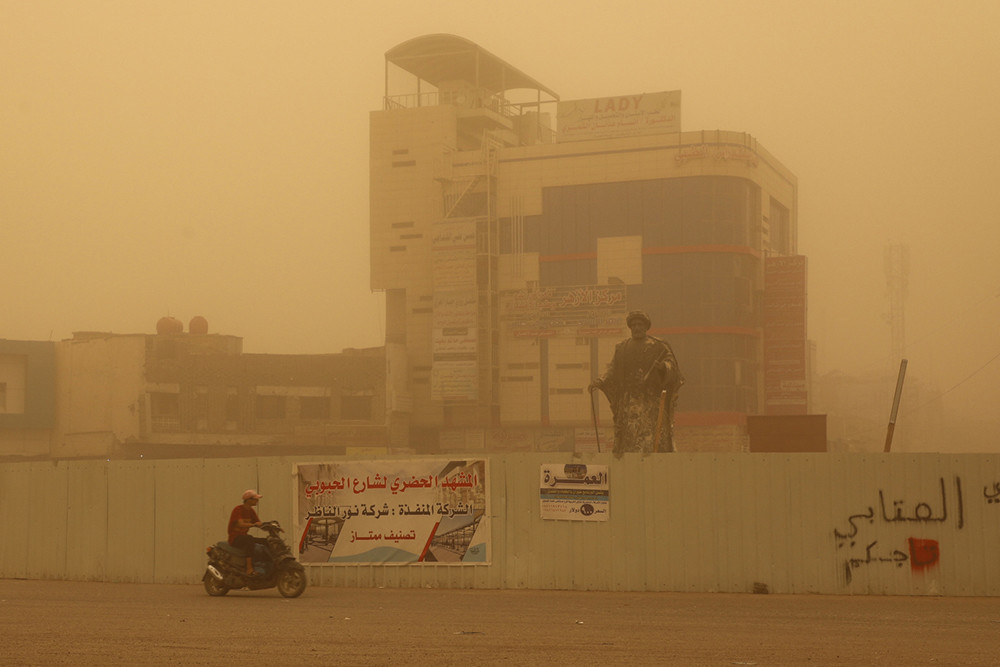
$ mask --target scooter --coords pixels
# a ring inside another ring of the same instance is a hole
[[[254,576],[246,575],[246,554],[223,540],[207,548],[208,565],[203,580],[205,591],[212,596],[223,596],[233,589],[244,589],[255,590],[276,587],[281,595],[288,598],[297,597],[303,593],[307,585],[305,571],[302,565],[296,561],[289,547],[280,536],[282,529],[277,521],[270,521],[261,524],[260,528],[268,533],[266,546],[256,545],[254,559]]]

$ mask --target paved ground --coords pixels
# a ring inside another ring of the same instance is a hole
[[[1000,600],[993,598],[873,597],[648,593],[309,588],[300,599],[286,600],[273,590],[254,592],[234,591],[221,598],[211,598],[198,586],[0,580],[0,665],[120,665],[233,665],[237,664],[308,665],[624,665],[1000,665]]]

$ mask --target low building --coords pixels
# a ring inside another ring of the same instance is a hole
[[[291,355],[243,353],[241,337],[208,333],[193,322],[189,332],[161,322],[157,334],[118,334],[103,332],[78,332],[70,339],[54,343],[0,341],[0,386],[6,387],[8,411],[0,416],[0,456],[7,458],[59,459],[76,458],[176,458],[226,456],[385,453],[389,446],[385,398],[385,348],[351,349],[335,354]]]

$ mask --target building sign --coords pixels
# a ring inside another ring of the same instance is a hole
[[[431,400],[475,401],[478,397],[479,376],[478,369],[478,295],[476,281],[476,218],[443,219],[433,224],[431,249],[432,259],[433,305],[431,349],[433,357],[431,377]]]
[[[298,560],[311,564],[358,564],[451,563],[482,564],[490,562],[490,525],[487,486],[487,461],[475,460],[389,460],[295,465],[295,533],[298,537]]]
[[[432,334],[432,350],[435,360],[475,360],[477,353],[477,325],[478,295],[475,289],[465,290],[435,291],[433,297]]]
[[[478,321],[478,292],[474,289],[435,291],[433,297],[432,334],[432,348],[433,362],[431,376],[431,400],[476,400],[478,395]]]
[[[586,521],[607,521],[609,514],[609,498],[608,465],[571,464],[543,464],[540,469],[540,515],[542,519],[552,519]]]
[[[543,428],[513,428],[493,429],[486,431],[486,443],[489,451],[494,452],[558,452],[571,451],[573,444],[573,430],[553,427]]]
[[[500,293],[500,319],[503,330],[513,336],[529,337],[567,335],[579,337],[595,337],[621,334],[627,312],[626,286],[597,285],[574,287],[550,287],[508,291]]]
[[[764,412],[769,415],[802,415],[808,412],[808,373],[806,333],[807,304],[806,299],[807,265],[805,256],[773,257],[765,259],[765,285],[763,301],[764,333]]]
[[[607,452],[612,451],[614,443],[614,433],[613,428],[597,426],[592,426],[588,427],[579,427],[574,430],[574,444],[573,451],[580,453],[587,452]]]
[[[478,365],[476,361],[434,361],[431,372],[431,399],[437,401],[475,401],[478,397]]]
[[[614,138],[680,132],[681,91],[649,93],[616,97],[563,101],[557,103],[557,122],[558,138],[560,142]]]
[[[452,289],[473,288],[476,284],[476,262],[475,258],[476,242],[476,219],[443,220],[436,222],[432,225],[431,251],[432,255],[432,281],[435,289]]]

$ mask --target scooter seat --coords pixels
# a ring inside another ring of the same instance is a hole
[[[233,546],[228,543],[228,541],[221,541],[217,542],[215,546],[229,554],[236,556],[244,557],[245,555],[244,551]]]

